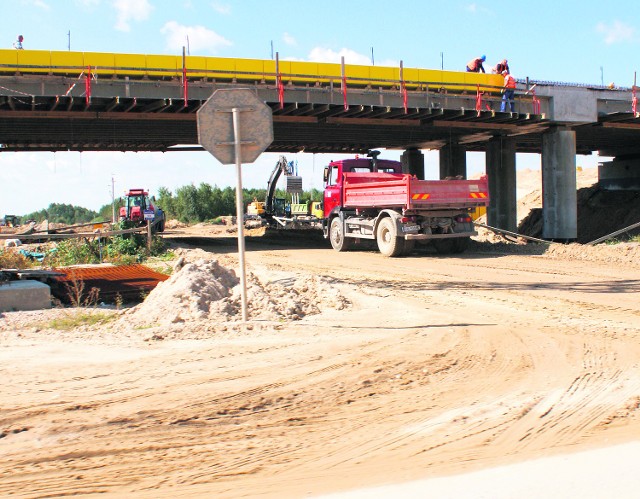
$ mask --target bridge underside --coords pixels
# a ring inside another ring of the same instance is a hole
[[[289,104],[281,109],[278,102],[266,102],[273,108],[274,140],[268,150],[272,152],[361,153],[374,148],[405,149],[409,148],[438,149],[452,141],[465,146],[470,150],[483,150],[483,143],[496,134],[516,134],[522,138],[518,142],[519,151],[539,150],[540,134],[546,127],[540,116],[459,109],[419,108],[408,109],[371,105],[351,105],[346,110],[343,104]],[[32,102],[0,101],[0,143],[5,151],[165,151],[198,147],[196,111],[205,101],[190,102],[185,108],[182,101],[130,99],[92,99],[90,106],[68,97],[35,97]]]
[[[400,149],[439,149],[448,144],[460,145],[469,151],[485,151],[490,140],[495,137],[513,137],[517,152],[541,152],[543,134],[552,126],[539,115],[503,113],[487,110],[478,112],[473,109],[408,108],[374,105],[351,105],[346,110],[343,104],[287,103],[281,110],[279,102],[266,101],[273,108],[274,140],[267,151],[287,153],[304,151],[311,153],[361,153],[374,148]],[[205,100],[189,101],[186,107],[181,99],[93,98],[89,105],[82,99],[70,97],[39,97],[24,98],[0,97],[0,151],[162,151],[199,149],[195,113]],[[603,155],[623,157],[640,154],[640,120],[631,113],[617,113],[600,117],[597,123],[574,126],[577,154],[588,154],[598,150]]]

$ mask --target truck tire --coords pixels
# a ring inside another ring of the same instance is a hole
[[[454,249],[456,239],[452,238],[448,238],[444,239],[432,239],[432,243],[435,249],[438,254],[451,254],[455,252]]]
[[[432,243],[434,247],[439,254],[457,254],[462,253],[466,250],[468,246],[470,241],[470,237],[458,237],[460,238],[440,239],[434,239]]]
[[[344,237],[343,229],[343,225],[339,217],[334,217],[331,222],[329,236],[330,241],[332,246],[335,250],[340,252],[349,250],[352,246],[352,241]]]
[[[414,251],[415,247],[415,240],[404,240],[404,246],[403,255],[409,255]]]
[[[387,217],[387,218],[382,219],[378,225],[376,233],[376,239],[379,251],[383,256],[390,257],[394,257],[402,255],[405,248],[404,239],[398,238],[397,235],[396,225],[392,218]]]
[[[460,237],[462,238],[457,238],[454,240],[455,242],[453,250],[453,253],[460,254],[458,253],[463,253],[468,248],[471,238],[469,237]]]

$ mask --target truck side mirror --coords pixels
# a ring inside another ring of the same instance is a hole
[[[327,183],[329,176],[329,168],[325,166],[323,176],[324,183]]]

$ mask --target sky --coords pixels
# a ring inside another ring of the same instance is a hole
[[[276,51],[282,60],[338,62],[343,55],[347,64],[367,64],[427,68],[464,71],[467,60],[485,54],[487,69],[506,57],[515,77],[536,80],[586,84],[614,84],[621,87],[632,87],[636,70],[640,70],[640,12],[635,1],[588,2],[575,0],[525,2],[509,0],[466,0],[395,2],[376,0],[325,0],[318,2],[287,0],[12,0],[3,4],[0,47],[11,49],[19,34],[24,36],[24,49],[181,55],[183,45],[191,55],[271,59]],[[45,208],[51,203],[68,203],[96,210],[130,188],[148,188],[154,194],[160,186],[173,191],[182,185],[206,183],[221,187],[236,186],[235,166],[223,166],[207,152],[135,153],[89,152],[27,153],[0,152],[0,214],[23,214]],[[345,155],[288,154],[287,160],[297,162],[304,189],[322,188],[322,168],[330,161]],[[263,188],[280,155],[266,152],[255,163],[243,165],[242,186]],[[468,176],[484,171],[484,153],[467,153]],[[425,150],[426,178],[438,178],[438,152]],[[540,168],[539,155],[517,154],[517,168]],[[606,159],[594,155],[577,157],[577,166],[592,167]],[[384,151],[381,157],[398,159],[402,151]]]

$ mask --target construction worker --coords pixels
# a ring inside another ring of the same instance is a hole
[[[466,67],[466,71],[469,72],[480,72],[485,73],[485,71],[483,65],[484,61],[486,60],[486,56],[482,54],[482,56],[474,59],[470,61],[469,62]]]
[[[18,35],[17,40],[18,41],[14,42],[13,47],[20,50],[24,48],[23,47],[22,43],[24,39],[25,38],[21,35]]]
[[[505,70],[508,72],[510,72],[507,59],[503,59],[501,62],[497,63],[495,67],[493,68],[492,69],[492,73],[499,74],[503,74],[501,73]]]
[[[505,112],[507,103],[508,101],[511,113],[515,112],[515,103],[514,98],[515,94],[516,82],[515,78],[506,70],[503,70],[502,73],[504,80],[503,96],[501,106],[501,112]]]

